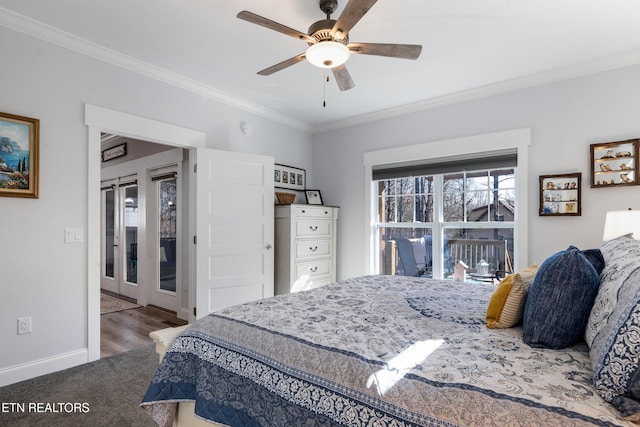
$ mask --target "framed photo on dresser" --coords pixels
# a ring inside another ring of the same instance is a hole
[[[307,202],[307,204],[314,205],[323,205],[323,203],[321,195],[320,190],[305,190],[305,194]]]

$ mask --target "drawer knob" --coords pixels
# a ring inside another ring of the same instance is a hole
[[[313,252],[317,251],[318,247],[316,246],[314,247],[309,247],[309,250]]]
[[[304,210],[301,210],[302,213],[306,213],[306,210],[302,209]]]
[[[309,267],[309,269],[308,270],[312,272],[316,272],[317,270],[317,266],[313,266],[315,267]]]
[[[311,226],[309,227],[311,231],[317,231],[317,228],[319,227],[315,226]]]

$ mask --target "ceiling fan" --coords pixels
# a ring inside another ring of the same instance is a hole
[[[331,14],[337,9],[337,0],[319,0],[319,5],[322,12],[326,14],[326,19],[320,20],[312,24],[306,34],[248,11],[239,12],[237,17],[241,19],[273,30],[306,42],[309,46],[305,52],[258,72],[259,75],[269,75],[305,60],[305,59],[317,67],[331,69],[341,91],[352,89],[355,85],[347,69],[344,64],[352,53],[410,59],[418,59],[422,49],[422,45],[349,42],[349,32],[378,0],[349,0],[337,21],[330,18]]]

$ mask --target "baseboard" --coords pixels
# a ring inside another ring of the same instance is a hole
[[[88,349],[82,349],[77,351],[62,354],[51,357],[13,366],[6,368],[0,369],[0,387],[8,385],[72,367],[82,364],[87,363],[88,359]]]

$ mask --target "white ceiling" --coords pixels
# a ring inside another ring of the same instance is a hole
[[[255,72],[306,51],[304,42],[236,18],[238,11],[248,10],[306,33],[310,24],[324,18],[316,0],[116,0],[102,1],[0,0],[0,24],[62,45],[285,123],[312,131],[320,131],[389,115],[534,85],[640,62],[640,0],[379,0],[350,33],[351,41],[367,42],[423,44],[422,54],[417,61],[353,54],[346,65],[357,87],[341,93],[333,81],[325,85],[324,71],[304,62],[269,76],[258,76]],[[332,18],[337,19],[347,0],[342,0]]]

